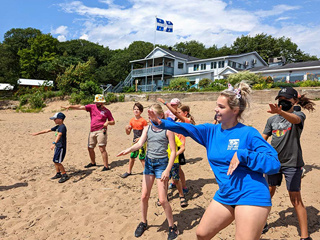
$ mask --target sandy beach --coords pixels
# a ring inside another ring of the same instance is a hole
[[[49,149],[54,138],[54,132],[32,137],[31,133],[54,127],[54,122],[48,118],[60,110],[60,106],[70,104],[66,101],[51,102],[41,113],[17,113],[12,110],[0,110],[0,129],[1,141],[0,150],[2,167],[0,169],[0,238],[14,240],[72,239],[111,240],[135,239],[134,234],[135,228],[141,220],[140,205],[142,174],[143,168],[138,160],[133,169],[133,175],[125,179],[120,178],[121,174],[127,171],[129,156],[116,158],[117,153],[131,145],[132,135],[126,135],[124,128],[133,116],[132,110],[133,102],[118,103],[107,105],[116,120],[116,125],[108,127],[108,143],[107,148],[111,170],[102,173],[102,160],[99,150],[96,148],[96,160],[99,167],[87,169],[83,167],[90,162],[87,147],[87,140],[90,124],[90,115],[85,111],[63,111],[66,115],[65,124],[67,128],[67,154],[63,163],[71,179],[62,184],[50,179],[56,173],[52,162],[53,152]],[[195,239],[195,231],[200,219],[218,187],[207,160],[205,148],[187,138],[186,151],[187,164],[183,166],[190,191],[187,196],[189,207],[181,209],[177,190],[169,190],[169,200],[173,209],[174,219],[180,232],[179,239],[187,240]],[[306,175],[302,180],[302,196],[308,215],[309,232],[314,240],[320,239],[320,197],[320,140],[320,109],[312,113],[304,111],[307,117],[301,140],[305,165]],[[283,180],[273,199],[273,206],[268,221],[271,229],[260,239],[299,239],[298,222]],[[140,239],[158,240],[167,238],[168,227],[163,208],[156,206],[157,191],[154,185],[149,203],[148,220],[149,228]],[[256,127],[261,134],[268,117],[268,104],[253,103],[244,116],[244,123]],[[215,102],[206,101],[183,102],[189,106],[197,124],[213,121]],[[234,239],[235,228],[234,223],[216,235],[215,239]],[[153,102],[140,102],[146,107]],[[146,110],[141,116],[147,118]]]

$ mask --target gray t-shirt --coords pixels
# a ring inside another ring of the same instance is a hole
[[[149,126],[147,133],[147,157],[151,159],[159,159],[163,158],[168,157],[168,151],[167,153],[168,145],[169,141],[166,135],[167,130],[162,130],[156,131],[152,129],[152,126]]]
[[[293,124],[288,121],[283,117],[279,115],[275,115],[269,118],[265,127],[263,134],[270,136],[272,136],[271,144],[275,149],[278,153],[278,156],[282,167],[300,167],[304,166],[300,141],[300,138],[303,128],[306,117],[304,113],[300,111],[292,113],[300,117],[301,121],[299,124]]]

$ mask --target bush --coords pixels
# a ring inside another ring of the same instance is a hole
[[[233,74],[229,75],[227,79],[229,83],[233,86],[239,83],[243,80],[247,81],[250,85],[255,85],[253,84],[261,83],[265,82],[265,81],[261,75],[252,73],[248,71],[243,71],[236,74]]]
[[[269,83],[263,82],[265,83],[258,83],[254,85],[253,85],[252,89],[254,90],[258,90],[269,89],[273,86],[273,83]]]
[[[302,81],[296,84],[299,86],[302,87],[318,87],[320,86],[320,82],[318,81],[306,80],[308,81]]]
[[[128,86],[126,86],[122,88],[122,92],[128,93],[135,92],[135,87],[134,86],[130,87]]]
[[[108,93],[106,97],[105,98],[106,102],[109,103],[114,103],[118,101],[117,96],[116,95],[112,93]]]
[[[277,88],[292,87],[298,87],[299,85],[295,83],[278,82],[277,82],[274,82],[272,86],[272,88]]]
[[[19,104],[20,107],[26,105],[28,102],[28,100],[30,96],[27,94],[23,95],[22,94],[19,98],[20,103]]]
[[[180,77],[178,78],[172,79],[170,82],[170,84],[168,90],[173,91],[183,91],[187,90],[188,86],[187,87],[187,82],[189,82],[189,79],[188,78]]]
[[[126,95],[123,94],[119,95],[118,100],[120,102],[124,102],[125,100],[125,96]]]
[[[196,88],[190,88],[186,91],[189,92],[198,92],[200,90]]]
[[[38,93],[33,94],[29,99],[30,107],[33,109],[41,108],[45,107],[45,105],[43,101],[43,96],[42,94],[38,92]]]
[[[213,81],[212,80],[207,78],[204,78],[200,80],[198,85],[200,89],[201,88],[205,88],[209,87],[209,86]]]

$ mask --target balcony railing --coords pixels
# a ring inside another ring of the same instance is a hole
[[[155,91],[156,85],[157,84],[152,84],[148,85],[139,85],[137,86],[138,90],[141,90],[143,92],[148,92]]]
[[[174,68],[165,66],[155,66],[157,67],[153,67],[137,69],[132,70],[132,76],[135,77],[139,77],[148,76],[164,74],[169,75],[173,75],[174,71]]]

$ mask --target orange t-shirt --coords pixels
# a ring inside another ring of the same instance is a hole
[[[138,119],[134,118],[132,118],[129,123],[129,125],[132,127],[134,135],[133,141],[134,140],[138,138],[141,137],[142,133],[144,127],[148,125],[147,121],[142,117]]]

